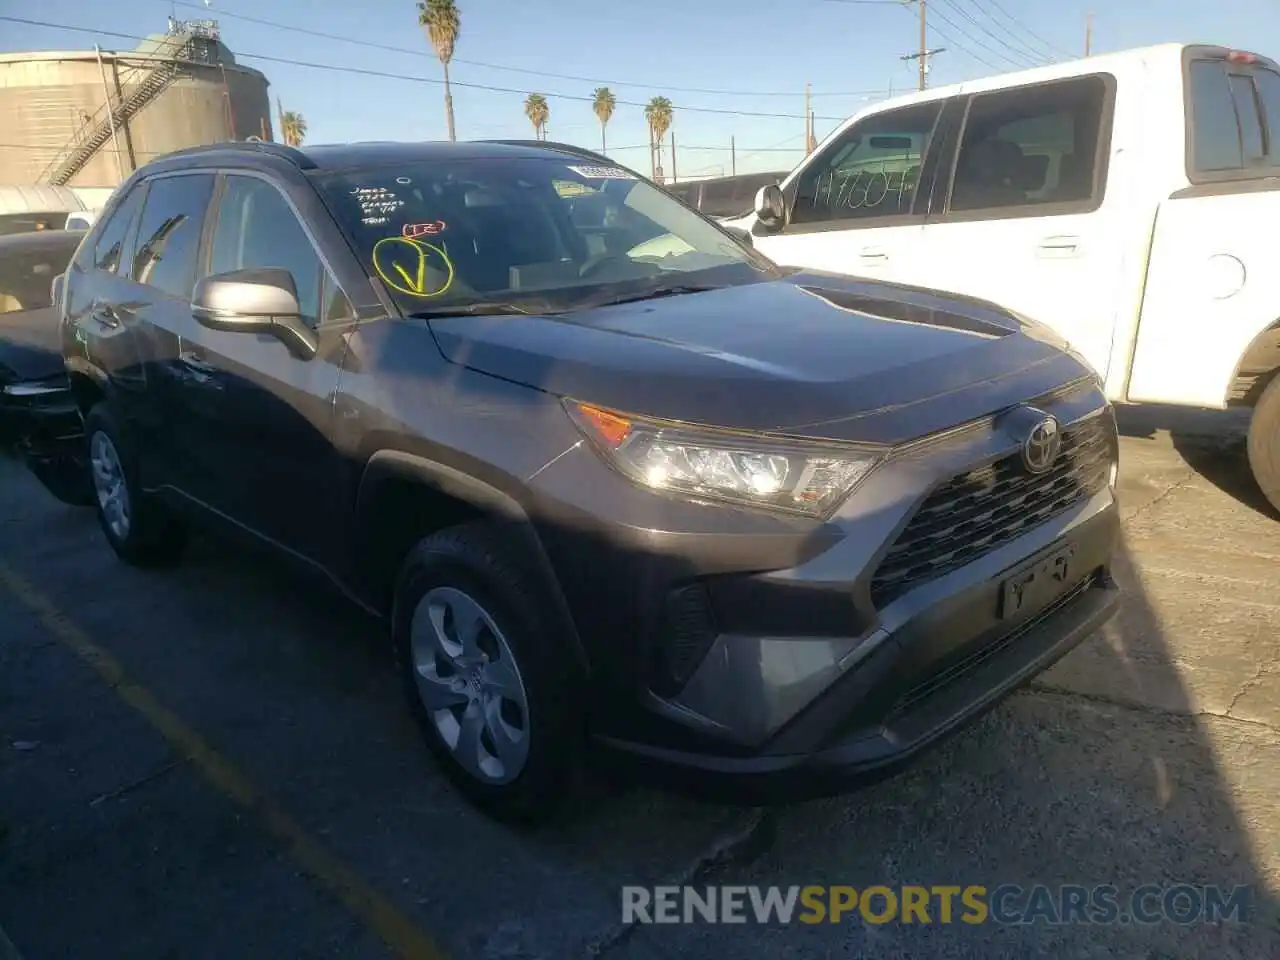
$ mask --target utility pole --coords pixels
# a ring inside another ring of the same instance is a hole
[[[730,146],[731,152],[731,175],[736,176],[736,142],[735,137],[731,136],[731,142]]]
[[[113,148],[116,156],[116,167],[120,183],[124,182],[123,161],[117,134],[116,111],[112,105],[110,88],[107,81],[101,48],[95,44],[95,52],[100,70],[105,98],[105,107],[110,125]]]
[[[926,0],[918,0],[919,8],[919,27],[918,66],[919,70],[918,79],[918,88],[921,92],[926,88],[927,80],[927,48],[926,9]]]
[[[811,152],[812,144],[811,113],[811,84],[806,81],[805,94],[805,127],[804,136],[806,157]]]
[[[1084,55],[1087,57],[1091,55],[1092,38],[1093,30],[1093,13],[1088,13],[1086,17],[1086,27],[1084,51]]]
[[[918,90],[923,91],[927,86],[927,75],[929,67],[929,59],[934,55],[945,51],[945,47],[929,49],[927,45],[927,27],[926,0],[906,0],[906,2],[915,2],[919,4],[919,40],[918,49],[915,53],[903,56],[899,59],[907,62],[916,61],[918,66]]]
[[[676,154],[676,143],[674,131],[671,131],[671,182],[674,183],[678,181]]]

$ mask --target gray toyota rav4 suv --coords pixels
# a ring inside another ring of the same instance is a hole
[[[140,566],[174,562],[196,521],[277,549],[387,619],[409,703],[443,768],[466,795],[494,815],[529,822],[554,812],[588,746],[753,799],[831,791],[906,760],[1066,653],[1113,614],[1118,592],[1108,570],[1117,533],[1115,421],[1094,374],[1046,329],[985,302],[833,275],[783,270],[638,175],[597,154],[546,142],[308,146],[238,143],[187,150],[150,163],[125,181],[67,269],[61,332],[69,386],[86,424],[82,443],[106,540],[123,560]]]

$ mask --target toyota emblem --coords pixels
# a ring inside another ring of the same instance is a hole
[[[1040,420],[1032,429],[1023,443],[1022,458],[1026,470],[1033,475],[1043,474],[1053,467],[1061,451],[1062,439],[1059,422],[1051,415]]]

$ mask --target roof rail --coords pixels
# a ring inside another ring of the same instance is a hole
[[[612,166],[619,166],[616,162],[601,154],[575,145],[551,141],[533,140],[498,139],[483,142],[515,146],[544,148],[570,154],[577,157]]]
[[[276,142],[255,139],[243,141],[226,141],[182,148],[163,155],[156,160],[161,160],[209,152],[230,151],[246,151],[279,157],[304,170],[316,169],[316,165],[312,159],[296,148]]]

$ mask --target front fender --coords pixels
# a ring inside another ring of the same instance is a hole
[[[391,480],[407,480],[472,507],[477,511],[506,523],[514,535],[513,547],[518,550],[546,591],[550,610],[559,620],[559,627],[569,638],[582,670],[588,670],[590,664],[549,557],[525,506],[514,495],[472,475],[422,455],[399,450],[377,450],[368,460],[359,481],[356,497],[357,556],[364,556],[375,546],[364,539],[375,526],[371,521],[377,506],[381,486]]]

